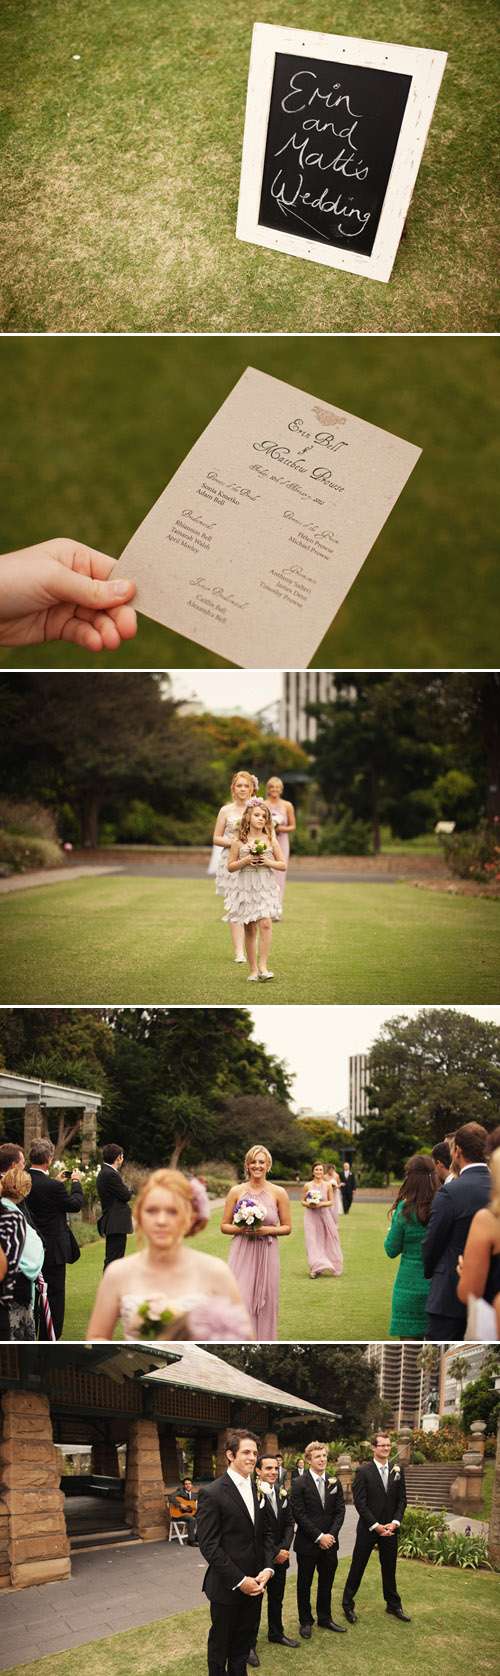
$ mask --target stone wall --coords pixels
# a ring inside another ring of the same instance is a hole
[[[3,1424],[0,1452],[2,1508],[7,1510],[7,1551],[10,1573],[9,1581],[15,1587],[31,1586],[68,1577],[71,1571],[70,1546],[64,1519],[64,1496],[60,1489],[60,1461],[53,1442],[49,1403],[46,1395],[10,1390],[2,1398]]]

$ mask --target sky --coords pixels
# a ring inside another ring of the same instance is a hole
[[[249,1009],[254,1021],[256,1039],[278,1057],[287,1061],[289,1068],[297,1073],[293,1083],[291,1100],[292,1110],[306,1105],[319,1112],[339,1111],[348,1104],[348,1055],[367,1052],[385,1022],[398,1016],[414,1016],[422,1010],[421,1006],[303,1006],[253,1007]],[[500,1007],[490,1006],[452,1008],[500,1026]]]
[[[203,669],[186,670],[176,669],[168,671],[174,698],[179,699],[195,698],[202,701],[208,710],[230,709],[241,710],[251,715],[281,696],[282,675],[279,670],[262,671]]]

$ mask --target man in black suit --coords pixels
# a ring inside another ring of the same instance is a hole
[[[343,1626],[337,1625],[331,1617],[331,1593],[338,1560],[338,1534],[345,1518],[345,1503],[340,1479],[329,1479],[326,1473],[328,1455],[327,1446],[315,1440],[307,1445],[304,1455],[309,1468],[304,1476],[294,1478],[291,1489],[292,1510],[297,1526],[295,1545],[298,1565],[297,1596],[301,1637],[309,1639],[314,1621],[311,1610],[311,1590],[316,1566],[318,1571],[317,1598],[316,1606],[318,1626],[340,1633],[345,1633]]]
[[[66,1173],[63,1169],[57,1178],[49,1178],[48,1172],[54,1148],[50,1140],[39,1138],[31,1143],[29,1167],[32,1181],[29,1203],[31,1219],[44,1244],[45,1250],[42,1272],[47,1285],[47,1292],[55,1338],[61,1338],[64,1323],[66,1263],[78,1260],[79,1254],[77,1243],[67,1223],[67,1212],[81,1211],[83,1201],[80,1170],[74,1169],[71,1173],[71,1191],[65,1187]],[[39,1326],[39,1339],[45,1341],[48,1332],[41,1312]]]
[[[398,1465],[389,1466],[391,1440],[388,1434],[379,1432],[371,1437],[373,1460],[357,1467],[353,1487],[354,1504],[359,1514],[355,1545],[349,1572],[344,1589],[342,1606],[349,1623],[353,1624],[358,1620],[354,1611],[354,1599],[373,1548],[378,1546],[384,1596],[388,1613],[405,1622],[411,1621],[404,1612],[396,1584],[396,1568],[398,1544],[398,1532],[407,1502],[404,1473]]]
[[[105,1255],[103,1269],[111,1262],[125,1256],[127,1235],[133,1231],[132,1217],[129,1204],[133,1192],[122,1180],[119,1172],[123,1164],[123,1150],[116,1142],[103,1146],[103,1163],[97,1177],[97,1191],[101,1202],[102,1214],[98,1221],[99,1234],[105,1235]]]
[[[187,1540],[188,1546],[197,1546],[197,1511],[196,1507],[197,1493],[193,1491],[193,1486],[191,1478],[184,1478],[170,1498],[170,1510],[177,1507],[177,1511],[173,1516],[184,1520],[187,1528]]]
[[[280,1488],[286,1484],[287,1472],[283,1462],[283,1458],[282,1454],[278,1452],[276,1458],[278,1469],[278,1488]]]
[[[274,1571],[267,1584],[268,1640],[289,1647],[298,1647],[300,1643],[287,1637],[284,1632],[282,1617],[283,1600],[289,1563],[289,1555],[294,1533],[294,1518],[290,1499],[284,1486],[280,1486],[278,1480],[278,1457],[271,1454],[258,1457],[257,1462],[257,1485],[264,1524],[264,1538],[266,1549],[271,1552]],[[255,1654],[255,1642],[248,1662],[252,1665],[259,1662]]]
[[[305,1470],[305,1462],[304,1457],[299,1457],[297,1460],[295,1469],[292,1472],[291,1477],[291,1481],[298,1477],[303,1477]]]
[[[466,1306],[457,1297],[457,1262],[464,1249],[473,1215],[488,1204],[491,1192],[491,1177],[484,1159],[487,1131],[472,1121],[455,1132],[452,1163],[460,1168],[458,1176],[441,1187],[434,1198],[429,1221],[422,1245],[425,1275],[432,1280],[426,1305],[428,1321],[426,1339],[430,1341],[463,1340],[467,1318]]]
[[[340,1182],[343,1210],[345,1215],[349,1215],[354,1193],[356,1190],[356,1181],[349,1162],[345,1161],[340,1178]]]
[[[202,1584],[211,1606],[211,1627],[208,1639],[208,1676],[223,1676],[227,1662],[227,1676],[245,1676],[247,1659],[256,1634],[261,1598],[273,1568],[266,1556],[262,1514],[256,1488],[251,1480],[258,1454],[258,1439],[254,1433],[239,1429],[230,1432],[227,1439],[228,1470],[213,1483],[199,1488],[197,1529],[199,1547],[209,1566]]]

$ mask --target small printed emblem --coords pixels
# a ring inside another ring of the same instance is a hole
[[[343,426],[347,421],[347,416],[340,416],[329,410],[325,410],[318,406],[314,406],[312,410],[319,423],[323,425],[336,425]]]

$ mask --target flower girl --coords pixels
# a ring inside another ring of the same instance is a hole
[[[225,899],[226,921],[244,926],[245,943],[250,969],[248,981],[269,980],[275,975],[268,970],[267,963],[271,941],[272,921],[280,919],[282,911],[275,871],[286,871],[286,863],[275,834],[269,805],[260,797],[250,797],[240,822],[239,831],[230,849],[228,864],[228,885]],[[259,964],[257,960],[257,939],[259,933]]]

